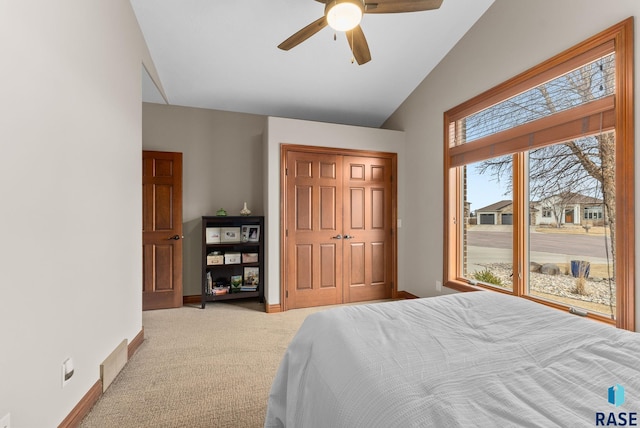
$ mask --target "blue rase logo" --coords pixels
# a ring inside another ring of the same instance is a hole
[[[602,412],[596,412],[595,417],[595,426],[627,426],[638,427],[638,419],[637,412],[610,412],[606,413]],[[623,385],[616,384],[608,388],[608,402],[616,407],[621,406],[625,400],[625,391]]]
[[[618,407],[624,403],[624,386],[618,384],[611,386],[608,390],[608,402]]]

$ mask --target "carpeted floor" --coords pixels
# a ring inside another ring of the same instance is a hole
[[[81,428],[106,427],[128,428],[155,427],[186,427],[247,428],[263,426],[269,390],[280,361],[288,344],[306,316],[311,313],[328,307],[291,310],[283,313],[267,314],[257,301],[211,302],[204,311],[194,305],[175,309],[143,312],[145,340],[139,349],[82,423]]]

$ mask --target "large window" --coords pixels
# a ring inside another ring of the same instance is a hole
[[[445,282],[447,286],[464,291],[482,288],[514,295],[635,330],[634,316],[633,91],[633,20],[629,19],[487,92],[445,113],[445,230]]]

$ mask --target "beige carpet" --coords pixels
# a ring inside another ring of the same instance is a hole
[[[247,428],[263,426],[269,390],[280,361],[288,344],[304,319],[309,314],[329,307],[291,310],[283,313],[267,314],[257,301],[237,301],[230,303],[209,303],[204,311],[192,305],[176,309],[143,312],[145,340],[139,349],[82,423],[83,428],[102,427],[194,427]]]

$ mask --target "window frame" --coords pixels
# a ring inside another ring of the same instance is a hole
[[[634,197],[634,119],[633,16],[608,29],[444,113],[444,263],[443,282],[446,287],[460,291],[474,291],[487,289],[471,284],[458,273],[462,258],[462,235],[458,219],[463,219],[462,206],[462,165],[505,154],[513,154],[514,163],[513,204],[513,263],[515,275],[511,294],[563,310],[570,309],[565,305],[540,299],[525,293],[525,276],[522,267],[528,265],[527,242],[525,173],[526,167],[526,153],[538,139],[546,141],[538,147],[571,139],[578,133],[584,134],[615,129],[616,137],[616,313],[615,326],[635,332],[635,220]],[[456,122],[461,119],[598,58],[611,51],[616,53],[616,86],[614,95],[551,116],[464,144],[456,146]],[[589,313],[589,317],[612,324],[613,320],[598,314]]]

